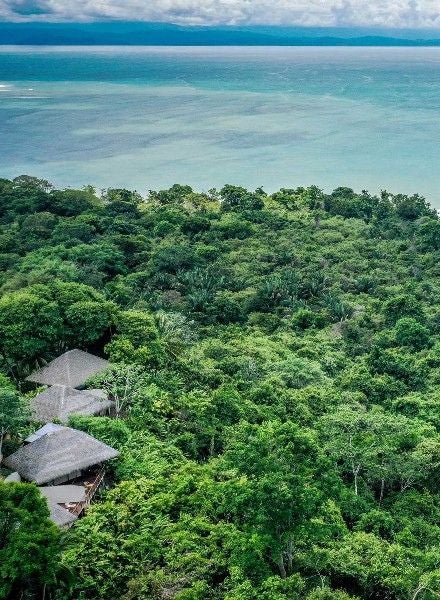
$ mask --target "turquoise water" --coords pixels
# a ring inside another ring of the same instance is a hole
[[[341,184],[363,189],[424,194],[440,208],[440,48],[28,48],[0,47],[0,176],[9,178],[25,172],[49,179],[61,186],[93,185],[137,188],[140,192],[181,182],[203,190],[231,183],[254,187],[263,186],[269,191],[283,187],[316,184],[328,190]]]

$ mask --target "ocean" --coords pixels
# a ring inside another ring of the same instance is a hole
[[[10,178],[24,173],[48,179],[58,186],[126,187],[144,193],[149,189],[165,188],[177,182],[190,184],[199,191],[229,183],[273,191],[282,187],[317,185],[328,191],[340,185],[376,193],[383,189],[396,193],[421,193],[440,209],[440,48],[222,47],[0,47],[0,177]]]

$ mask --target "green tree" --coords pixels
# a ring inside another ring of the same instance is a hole
[[[391,298],[384,303],[384,312],[386,319],[389,324],[395,324],[401,317],[412,317],[421,321],[423,321],[423,308],[421,302],[412,295],[408,294],[398,295]]]
[[[409,346],[416,350],[420,350],[429,346],[430,342],[430,332],[428,328],[420,323],[416,320],[410,317],[405,317],[398,320],[394,329],[396,341],[399,345],[405,346]]]
[[[62,322],[56,302],[40,297],[31,291],[21,291],[4,295],[0,300],[0,351],[6,367],[11,372],[18,371],[40,358],[49,355],[62,331]]]
[[[90,301],[84,301],[75,303],[69,306],[66,311],[66,323],[72,331],[72,336],[74,345],[85,346],[97,341],[108,331],[109,331],[114,320],[114,315],[116,312],[116,308],[111,302],[105,302],[101,303]]]
[[[59,570],[59,533],[56,527],[49,519],[49,512],[46,502],[35,485],[16,483],[0,483],[0,598],[10,599],[44,597],[46,586],[52,586],[54,590]]]
[[[24,425],[29,417],[29,413],[27,405],[23,398],[22,399],[16,391],[7,387],[0,387],[0,464],[3,455],[2,454],[3,442],[6,434],[10,435],[17,433],[18,429]]]
[[[391,544],[371,534],[361,532],[348,535],[342,540],[335,543],[329,550],[325,559],[326,566],[324,568],[329,572],[331,577],[337,580],[342,577],[348,578],[356,583],[355,588],[359,596],[366,598],[373,593],[377,597],[391,597],[401,600],[408,598],[408,594],[416,585],[421,574],[417,566],[417,553],[396,544]]]
[[[109,396],[114,400],[116,415],[120,416],[122,412],[127,412],[138,396],[141,389],[141,384],[144,371],[142,367],[138,365],[121,363],[112,365],[102,373],[97,375],[88,382],[90,386],[94,385],[105,390]]]
[[[264,208],[264,201],[263,199],[265,195],[261,190],[257,190],[254,192],[250,192],[243,187],[231,185],[225,185],[220,191],[220,195],[222,202],[222,209],[227,211],[230,210],[236,210],[240,211],[247,210],[258,210]]]
[[[284,578],[292,573],[295,562],[295,555],[312,534],[313,526],[310,519],[317,510],[323,497],[314,482],[320,459],[318,447],[312,435],[291,423],[268,422],[259,426],[242,423],[232,430],[222,459],[227,470],[232,469],[237,475],[220,487],[222,498],[222,509],[235,516],[234,520],[252,535],[264,536],[271,562],[277,569],[280,576]]]
[[[164,358],[164,349],[161,342],[159,332],[156,323],[152,314],[140,311],[131,310],[129,311],[123,311],[119,313],[116,324],[116,335],[106,348],[112,361],[124,363],[134,363],[142,365],[158,365]]]
[[[342,472],[351,476],[355,495],[359,495],[359,478],[371,485],[378,495],[379,501],[383,500],[386,486],[392,487],[396,485],[403,489],[412,485],[417,481],[423,481],[433,457],[437,456],[437,445],[433,428],[418,421],[414,421],[400,415],[395,415],[379,410],[366,410],[361,406],[344,406],[321,418],[321,430],[327,452],[339,463]],[[436,457],[432,468],[435,470],[438,459]],[[432,437],[431,444],[426,442]]]

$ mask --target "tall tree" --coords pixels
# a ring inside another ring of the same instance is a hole
[[[18,428],[25,424],[29,416],[28,406],[25,401],[15,390],[8,388],[0,388],[0,464],[2,459],[3,442],[6,435],[16,432]]]
[[[47,585],[54,585],[59,568],[59,533],[56,527],[49,519],[49,512],[46,501],[41,495],[37,487],[31,484],[11,483],[0,483],[0,598],[11,600],[29,598],[44,598],[44,591]]]

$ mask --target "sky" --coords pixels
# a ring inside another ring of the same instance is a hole
[[[97,21],[111,19],[130,21],[148,21],[172,23],[186,25],[244,25],[251,24],[319,26],[358,26],[396,28],[440,28],[440,0],[0,0],[0,21]]]

